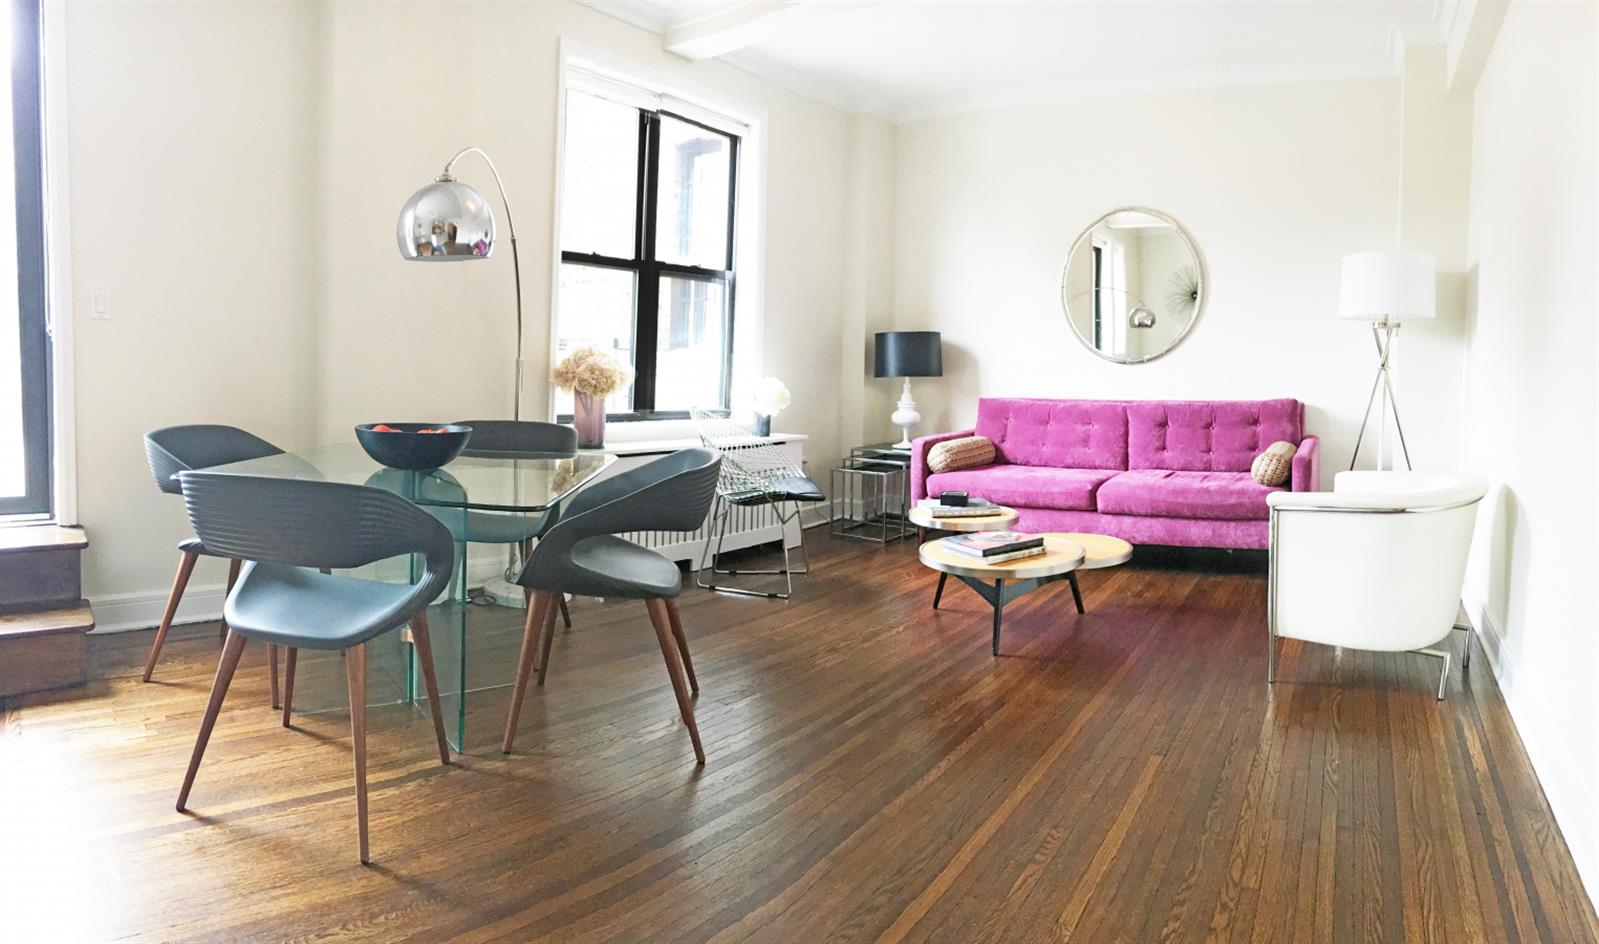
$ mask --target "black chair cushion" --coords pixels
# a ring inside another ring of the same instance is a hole
[[[774,502],[788,501],[810,503],[825,501],[825,496],[817,485],[806,476],[792,476],[774,480],[768,488],[727,495],[726,499],[734,505],[745,506]]]

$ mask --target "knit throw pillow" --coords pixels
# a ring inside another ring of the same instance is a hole
[[[1272,487],[1279,487],[1288,483],[1292,473],[1292,461],[1298,447],[1286,441],[1278,441],[1269,446],[1253,460],[1251,467],[1251,477],[1260,484]]]
[[[986,437],[975,435],[941,442],[932,446],[927,456],[927,470],[933,474],[987,465],[994,462],[996,455],[994,444]]]

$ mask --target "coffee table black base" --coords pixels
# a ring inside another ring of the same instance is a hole
[[[1062,580],[1067,581],[1071,588],[1077,612],[1081,614],[1086,613],[1075,571],[1069,571],[1060,575],[1019,580],[996,580],[991,584],[977,578],[957,575],[958,579],[970,587],[992,607],[992,654],[998,657],[1004,604],[1009,602],[1044,585]],[[933,602],[933,609],[937,610],[949,573],[940,572]]]

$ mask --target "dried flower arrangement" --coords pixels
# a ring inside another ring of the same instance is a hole
[[[632,370],[609,353],[592,346],[584,346],[576,349],[566,356],[553,371],[552,378],[561,389],[600,398],[608,397],[625,389],[632,378]]]

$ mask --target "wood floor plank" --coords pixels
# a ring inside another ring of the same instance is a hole
[[[173,628],[153,683],[138,682],[151,633],[89,636],[91,682],[81,689],[0,699],[0,902],[15,940],[733,942],[1294,941],[1599,941],[1599,925],[1484,658],[1451,678],[1445,702],[1433,699],[1436,661],[1283,642],[1277,685],[1264,683],[1264,577],[1248,567],[1168,554],[1081,576],[1087,612],[1078,616],[1065,586],[1044,587],[1007,605],[1003,657],[990,656],[987,605],[958,587],[932,612],[933,578],[907,546],[871,547],[809,532],[814,570],[787,603],[689,591],[679,601],[702,692],[693,702],[709,763],[697,770],[650,624],[638,605],[574,600],[572,630],[556,629],[546,686],[528,690],[513,756],[497,751],[510,693],[502,688],[469,696],[467,752],[441,768],[426,708],[372,707],[367,720],[372,867],[354,864],[349,729],[340,661],[302,653],[295,685],[297,710],[290,730],[270,708],[264,647],[247,647],[184,816],[171,810],[220,654],[215,624]],[[520,611],[472,607],[468,672],[510,678],[521,636]],[[434,647],[458,644],[436,625]]]

